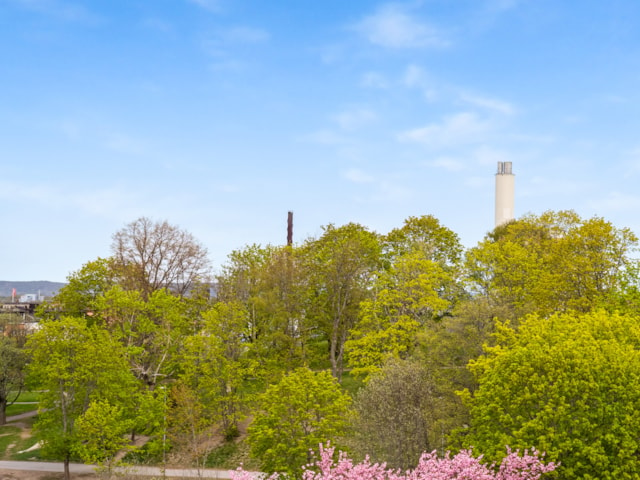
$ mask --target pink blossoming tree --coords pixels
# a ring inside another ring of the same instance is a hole
[[[439,458],[435,452],[423,453],[416,468],[405,472],[388,469],[384,463],[371,463],[368,458],[359,463],[354,463],[344,452],[339,452],[337,461],[334,460],[334,447],[320,445],[320,459],[302,469],[302,480],[539,480],[543,474],[554,471],[558,465],[552,462],[544,464],[541,455],[534,450],[526,451],[522,455],[517,451],[512,451],[507,448],[507,455],[498,466],[494,464],[488,465],[481,463],[482,456],[473,457],[471,450],[465,450],[455,455],[448,454],[443,458]],[[231,474],[233,480],[256,480],[256,474],[239,468]],[[282,478],[277,474],[272,474],[267,480],[278,480]]]

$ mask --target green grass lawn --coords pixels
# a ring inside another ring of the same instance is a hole
[[[10,445],[14,445],[20,439],[20,435],[21,429],[17,427],[11,426],[2,426],[0,429],[0,458],[7,459],[7,449]]]
[[[16,401],[19,402],[38,402],[40,399],[41,392],[37,391],[22,391]],[[13,394],[12,394],[8,397],[11,399],[13,398]]]
[[[6,412],[7,417],[31,411],[37,410],[38,406],[37,404],[14,404],[7,407]]]
[[[15,448],[12,448],[12,452],[10,454],[10,460],[19,461],[25,461],[42,460],[39,448],[28,452],[24,452],[37,443],[38,439],[35,437],[30,437],[25,439],[19,439],[16,444]],[[22,452],[24,453],[17,453]]]
[[[28,449],[34,445],[39,440],[34,436],[30,435],[26,436],[22,435],[24,429],[13,425],[0,426],[0,459],[5,460],[37,460],[41,459],[40,454],[40,448],[30,452],[18,453]],[[33,423],[33,419],[27,419],[21,422],[26,424],[27,431],[30,431]]]

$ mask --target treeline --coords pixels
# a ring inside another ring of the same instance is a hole
[[[638,240],[629,229],[617,228],[602,218],[583,219],[570,210],[526,216],[495,229],[473,248],[464,250],[457,235],[431,216],[412,217],[384,236],[356,223],[324,226],[321,236],[291,246],[249,245],[232,253],[219,274],[212,277],[206,250],[188,233],[167,223],[140,218],[113,235],[112,257],[90,261],[68,278],[68,283],[42,311],[41,329],[25,338],[3,337],[1,348],[0,403],[2,412],[27,375],[43,391],[36,428],[43,441],[43,452],[68,462],[73,458],[109,464],[116,452],[139,433],[152,436],[146,452],[164,452],[170,447],[186,449],[201,467],[212,448],[204,439],[216,427],[229,441],[238,435],[241,420],[251,418],[247,440],[263,471],[296,473],[298,467],[312,460],[308,450],[328,441],[361,460],[365,455],[401,469],[415,467],[422,452],[473,449],[490,461],[500,461],[513,449],[546,451],[548,461],[559,462],[561,478],[632,478],[640,468],[640,348],[638,266],[633,256]]]

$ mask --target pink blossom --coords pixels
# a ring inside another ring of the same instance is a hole
[[[339,452],[336,460],[334,460],[335,447],[320,445],[319,458],[316,462],[303,468],[302,479],[307,480],[500,480],[539,480],[543,474],[555,470],[558,466],[552,462],[546,464],[542,463],[542,456],[538,452],[525,450],[524,455],[507,448],[507,455],[496,469],[496,464],[488,465],[481,463],[482,456],[473,457],[471,450],[464,450],[453,456],[448,452],[442,459],[438,457],[435,451],[430,453],[423,453],[416,468],[403,473],[397,470],[388,469],[385,463],[371,463],[368,457],[356,464],[343,452]],[[255,480],[255,473],[246,472],[240,468],[230,474],[233,480]],[[280,480],[279,475],[273,474],[266,480]]]

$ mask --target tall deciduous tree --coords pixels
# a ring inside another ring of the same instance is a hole
[[[93,402],[106,402],[110,405],[129,408],[132,395],[135,390],[135,381],[130,371],[123,348],[107,331],[94,325],[88,328],[84,319],[64,317],[59,320],[44,323],[41,328],[29,338],[28,347],[32,360],[29,366],[29,373],[33,381],[42,388],[39,406],[39,414],[35,427],[43,441],[43,452],[64,461],[65,478],[70,479],[69,464],[72,454],[77,453],[84,440],[78,428],[78,420],[84,416]]]
[[[414,252],[420,251],[423,257],[438,263],[442,266],[457,267],[460,263],[463,249],[457,234],[441,224],[438,219],[429,214],[421,217],[410,217],[406,219],[402,227],[391,230],[383,239],[384,250],[385,254],[392,262],[395,257]]]
[[[191,463],[195,465],[199,472],[205,467],[207,456],[215,446],[210,440],[213,435],[212,428],[212,421],[198,395],[188,386],[181,382],[177,382],[171,387],[169,400],[172,406],[167,413],[168,429],[167,433],[172,447],[187,454]]]
[[[96,312],[96,300],[117,284],[118,280],[112,259],[99,258],[83,265],[78,271],[74,272],[67,277],[67,284],[63,286],[48,304],[44,310],[45,317],[66,316],[93,316]]]
[[[283,371],[290,371],[304,364],[308,354],[306,347],[311,327],[306,323],[304,287],[305,283],[302,271],[299,250],[291,246],[281,247],[252,245],[233,252],[218,279],[217,300],[228,303],[239,303],[243,305],[246,313],[245,339],[251,346],[251,355],[259,363],[262,370],[261,375],[276,379]]]
[[[206,249],[189,233],[165,221],[155,222],[148,218],[142,216],[114,234],[112,246],[113,257],[125,287],[141,292],[146,299],[154,291],[165,288],[182,295],[189,291],[196,283],[208,281],[210,265]]]
[[[139,291],[125,290],[116,285],[96,300],[96,310],[101,322],[124,347],[134,375],[152,389],[161,380],[175,373],[177,360],[176,353],[181,349],[183,336],[190,332],[191,326],[185,312],[187,305],[182,299],[172,295],[165,289],[155,290],[145,299]]]
[[[441,446],[438,403],[441,395],[437,390],[432,374],[425,362],[392,360],[380,371],[372,376],[367,384],[359,390],[354,400],[354,409],[357,414],[354,418],[354,427],[353,438],[355,451],[363,457],[368,454],[375,462],[385,462],[391,467],[405,469],[415,466],[422,452],[431,451]]]
[[[308,241],[304,247],[305,264],[309,286],[310,305],[308,314],[328,342],[329,358],[333,375],[340,379],[344,368],[344,346],[350,331],[358,319],[360,303],[369,297],[371,283],[381,264],[381,247],[378,235],[358,224],[350,223],[340,227],[329,225],[325,227],[323,234],[320,238]]]
[[[328,371],[314,372],[306,368],[300,368],[283,377],[279,383],[270,386],[260,399],[259,408],[249,429],[248,438],[252,455],[260,459],[265,472],[283,472],[294,475],[299,467],[312,459],[310,450],[329,440],[334,445],[345,432],[349,419],[350,397],[342,391],[336,380]]]
[[[413,351],[418,342],[418,333],[426,324],[439,318],[451,309],[451,301],[439,295],[446,285],[452,282],[448,272],[439,264],[425,258],[423,251],[417,251],[406,253],[395,259],[394,264],[379,274],[372,289],[372,296],[362,301],[359,320],[350,333],[350,339],[345,343],[345,348],[349,354],[349,364],[357,375],[369,375],[378,371],[389,358],[407,358]]]
[[[182,356],[182,380],[194,395],[208,417],[211,423],[220,422],[225,436],[230,438],[238,435],[238,423],[243,414],[240,390],[245,380],[254,370],[248,354],[251,344],[246,343],[243,336],[246,325],[247,312],[241,303],[219,302],[204,314],[205,324],[201,332],[185,338]]]
[[[6,410],[7,406],[13,404],[21,392],[24,385],[25,377],[25,373],[28,357],[24,349],[18,347],[17,343],[14,339],[0,334],[0,425],[6,424]]]
[[[547,453],[549,459],[561,463],[559,473],[563,479],[596,478],[606,480],[636,477],[640,467],[640,325],[635,317],[607,313],[601,310],[585,314],[555,314],[549,317],[528,316],[516,331],[507,324],[498,328],[498,345],[487,349],[487,354],[470,364],[480,386],[475,392],[465,394],[472,418],[470,428],[461,430],[463,445],[472,445],[492,460],[503,457],[505,444],[515,448],[535,447]]]
[[[599,217],[583,220],[573,211],[547,212],[539,216],[530,215],[497,228],[467,254],[467,268],[472,288],[498,307],[508,305],[511,309],[511,318],[515,319],[529,313],[549,314],[553,312],[575,310],[585,312],[599,305],[610,295],[620,288],[624,273],[635,264],[631,254],[637,247],[637,238],[628,228],[619,229]]]

